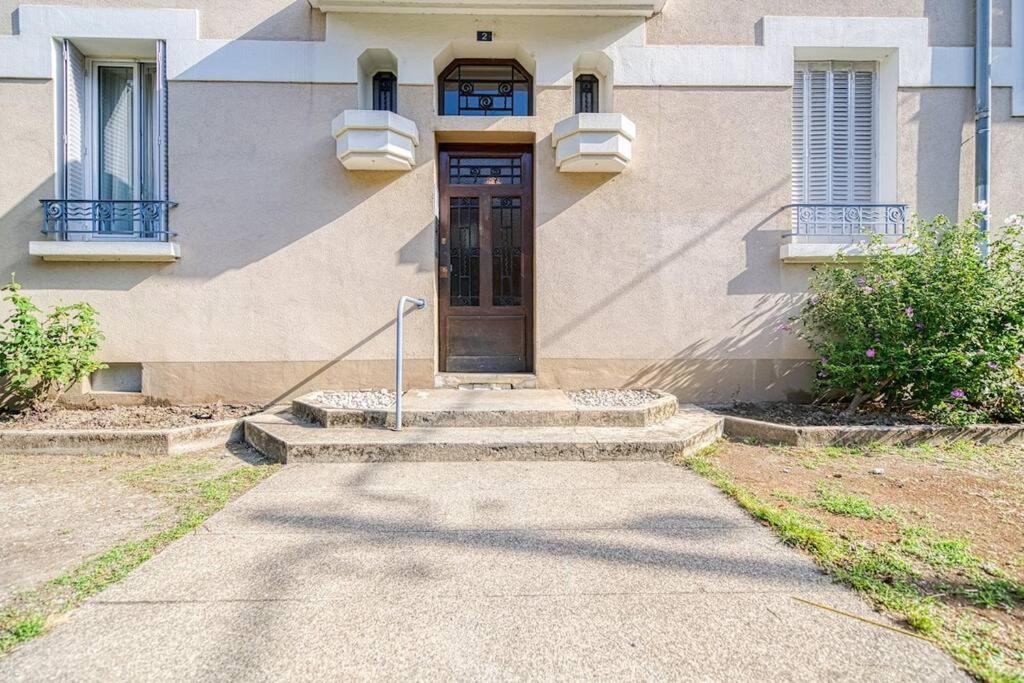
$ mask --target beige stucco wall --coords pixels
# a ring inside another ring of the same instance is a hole
[[[765,16],[916,17],[929,18],[931,44],[937,46],[969,46],[974,44],[974,0],[668,0],[662,13],[648,22],[648,41],[659,44],[713,44],[730,45],[757,44],[760,39],[759,21]],[[1010,11],[1011,0],[993,0],[994,29],[993,42],[999,46],[1007,46],[1011,44]]]
[[[214,39],[291,40],[323,40],[325,31],[325,14],[312,8],[307,0],[53,0],[49,2],[26,3],[21,0],[0,0],[0,35],[14,33],[17,19],[16,9],[23,4],[55,4],[71,6],[138,8],[197,9],[200,13],[200,37]]]
[[[275,400],[316,387],[386,386],[393,371],[394,305],[401,294],[426,294],[431,306],[407,317],[406,352],[410,385],[429,386],[436,364],[435,238],[437,130],[445,139],[536,140],[536,366],[544,386],[656,386],[675,391],[687,401],[790,396],[807,386],[806,349],[778,329],[805,292],[807,267],[780,264],[777,251],[789,219],[778,210],[789,201],[790,89],[781,88],[616,87],[614,108],[632,118],[639,132],[630,169],[618,176],[557,173],[549,138],[554,124],[572,112],[570,89],[539,88],[535,117],[489,121],[435,116],[433,87],[402,86],[399,112],[417,122],[421,137],[416,166],[410,173],[346,173],[335,157],[329,122],[343,109],[356,107],[356,85],[171,82],[171,196],[181,204],[171,216],[184,256],[177,264],[44,263],[28,257],[28,241],[39,238],[39,198],[53,196],[54,123],[52,82],[0,80],[0,158],[18,160],[0,165],[0,273],[14,272],[42,305],[86,299],[99,308],[105,332],[104,361],[144,363],[144,392],[158,398]],[[973,199],[972,90],[931,88],[899,91],[899,197],[925,214],[965,212]],[[849,14],[878,5],[916,17],[930,7],[935,41],[963,45],[961,0],[949,0],[950,20],[931,2],[864,2],[811,4],[737,3],[729,30],[710,20],[700,34],[690,33],[712,4],[670,0],[666,14],[648,25],[652,40],[750,43],[757,17],[799,7],[802,13]],[[1024,207],[1018,180],[1024,151],[1024,119],[1010,119],[1010,91],[996,89],[993,204],[997,217]],[[203,36],[248,36],[276,8],[294,19],[259,37],[316,38],[303,3],[249,3],[244,11],[218,2],[202,9]]]

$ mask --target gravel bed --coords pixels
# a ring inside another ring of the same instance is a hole
[[[647,390],[621,390],[612,389],[608,390],[587,390],[566,392],[570,400],[575,404],[580,406],[613,408],[642,406],[661,397],[658,393]]]
[[[395,402],[395,395],[393,391],[382,389],[377,390],[351,391],[322,391],[315,397],[315,401],[323,407],[335,409],[364,410],[382,410],[391,408]]]
[[[844,414],[846,406],[832,405],[797,404],[782,402],[772,402],[756,403],[739,402],[712,408],[717,412],[736,416],[794,426],[907,426],[929,424],[928,420],[923,416],[874,410],[869,407],[859,410],[853,415]]]
[[[0,430],[141,429],[159,429],[184,427],[231,419],[237,419],[259,412],[262,406],[248,404],[232,405],[215,403],[213,404],[165,406],[113,406],[89,409],[83,408],[67,408],[58,406],[44,412],[30,412],[14,415],[0,413]]]

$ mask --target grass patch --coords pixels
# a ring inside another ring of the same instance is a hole
[[[728,472],[717,462],[718,445],[677,461],[701,475],[732,498],[746,511],[772,528],[783,542],[808,552],[821,567],[835,579],[859,591],[873,603],[919,633],[934,640],[975,677],[995,683],[1024,682],[1024,652],[1006,632],[1005,626],[978,613],[963,610],[960,600],[983,610],[996,609],[1012,613],[1024,605],[1024,585],[996,568],[984,566],[965,540],[945,538],[927,526],[907,526],[891,508],[878,506],[866,498],[842,490],[830,484],[820,485],[813,500],[805,500],[785,490],[772,490],[768,499],[762,499],[754,491],[733,481]],[[896,540],[853,539],[848,528],[842,534],[830,528],[826,520],[810,513],[813,509],[844,517],[880,521],[896,527]],[[953,458],[977,457],[976,451],[961,448]],[[800,506],[806,510],[793,510],[786,505]],[[792,454],[806,457],[806,450]],[[849,457],[846,452],[834,457]],[[929,452],[928,457],[943,457]]]
[[[124,578],[136,568],[171,543],[193,531],[227,503],[276,471],[277,465],[242,466],[226,472],[214,474],[215,462],[182,457],[158,463],[122,476],[125,482],[154,494],[169,498],[174,504],[177,513],[169,526],[141,540],[123,542],[33,590],[21,593],[0,609],[0,657],[16,646],[44,633],[59,616],[76,607],[85,600]]]
[[[892,509],[887,507],[876,507],[866,498],[853,494],[844,492],[841,488],[822,483],[817,487],[817,498],[809,503],[810,506],[819,508],[836,515],[868,520],[892,520],[897,516]]]

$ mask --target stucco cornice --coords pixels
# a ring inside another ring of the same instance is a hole
[[[667,0],[440,0],[309,0],[314,8],[332,12],[383,13],[450,14],[499,15],[551,15],[574,16],[638,16],[649,17],[661,11]]]

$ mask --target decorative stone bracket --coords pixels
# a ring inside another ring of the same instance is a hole
[[[636,135],[636,125],[624,115],[612,113],[581,113],[557,123],[552,133],[552,143],[555,148],[556,166],[561,172],[582,172],[615,173],[623,171],[630,162],[632,154],[632,143]]]
[[[388,111],[362,110],[346,110],[333,120],[332,133],[337,142],[337,156],[347,170],[408,171],[415,165],[415,148],[419,143],[418,131],[415,122]]]

